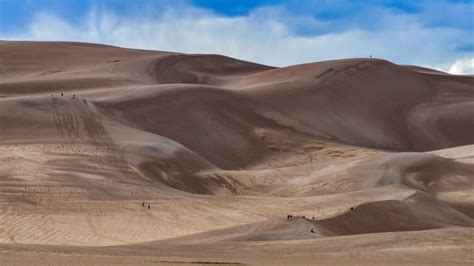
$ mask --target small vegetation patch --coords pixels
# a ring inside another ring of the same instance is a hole
[[[308,150],[312,151],[321,150],[327,148],[323,145],[325,144],[312,143],[310,144],[309,144],[302,146]]]
[[[295,145],[292,141],[288,140],[285,136],[280,134],[277,132],[273,132],[269,130],[261,129],[256,129],[255,134],[256,138],[264,142],[270,150],[274,151],[283,152],[290,152]]]
[[[336,149],[328,149],[325,154],[333,158],[341,158],[356,157],[356,154],[354,153],[355,152],[350,150],[348,151],[344,151]]]

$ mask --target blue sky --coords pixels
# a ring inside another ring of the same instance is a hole
[[[454,73],[474,74],[474,1],[446,0],[397,1],[393,0],[254,0],[114,0],[0,0],[0,39],[11,40],[51,40],[97,42],[127,47],[195,53],[217,53],[265,64],[281,66],[324,60],[353,57],[365,57],[371,54],[400,64],[414,64],[435,68]]]

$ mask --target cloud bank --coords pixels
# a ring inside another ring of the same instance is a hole
[[[101,43],[134,48],[175,51],[189,53],[215,53],[269,65],[282,66],[339,58],[364,57],[371,55],[401,64],[409,64],[425,66],[457,74],[474,74],[474,56],[469,41],[474,42],[472,29],[468,28],[443,26],[422,18],[420,15],[403,12],[389,8],[367,9],[350,18],[320,19],[307,13],[291,13],[281,6],[258,7],[243,15],[233,16],[222,15],[208,9],[200,8],[187,4],[181,4],[177,6],[167,6],[162,9],[151,8],[139,16],[131,14],[120,14],[105,8],[93,7],[85,16],[74,22],[51,12],[41,12],[36,14],[29,23],[26,31],[14,35],[0,36],[3,39],[48,40],[62,40]],[[359,22],[350,22],[364,16],[371,16],[364,26]]]

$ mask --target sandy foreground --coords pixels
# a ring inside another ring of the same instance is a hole
[[[376,265],[385,264],[474,265],[474,77],[452,75],[423,68],[396,65],[380,59],[353,59],[329,61],[279,68],[265,66],[217,55],[197,55],[128,49],[94,44],[50,42],[0,42],[0,265],[58,264],[77,265],[107,264],[220,265],[294,265],[343,264]]]

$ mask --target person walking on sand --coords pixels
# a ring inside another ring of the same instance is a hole
[[[145,206],[145,202],[143,202],[142,205],[143,208]]]
[[[148,205],[148,210],[150,210],[150,205]]]

